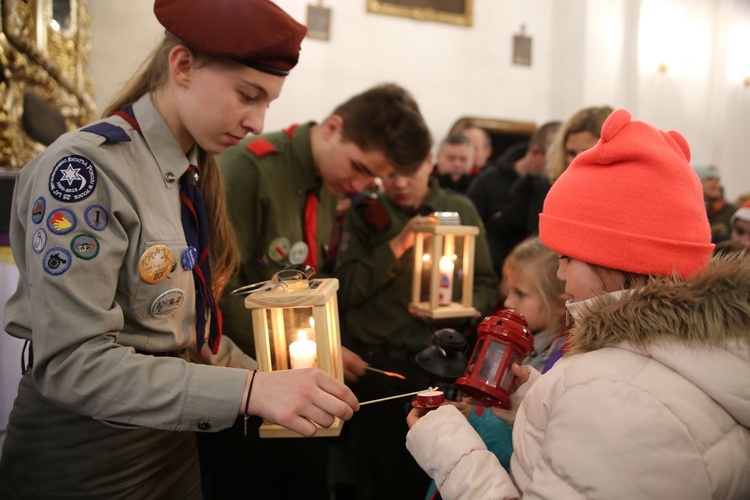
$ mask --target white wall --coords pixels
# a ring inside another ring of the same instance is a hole
[[[512,0],[474,0],[475,25],[469,28],[368,13],[365,0],[325,0],[322,4],[333,9],[330,41],[304,39],[300,62],[287,79],[281,98],[272,105],[266,120],[266,130],[274,130],[299,121],[324,118],[336,104],[374,84],[394,80],[413,91],[438,142],[458,118],[468,115],[536,122],[565,118],[583,106],[608,104],[630,109],[636,118],[681,131],[690,142],[695,162],[714,162],[720,167],[729,199],[750,190],[750,170],[744,167],[750,152],[750,90],[736,78],[728,78],[727,58],[731,26],[750,23],[749,0],[537,0],[520,2]],[[160,36],[161,30],[152,13],[153,0],[88,0],[93,20],[90,65],[95,82],[95,101],[101,109]],[[533,65],[529,67],[511,65],[512,38],[524,24],[533,41]],[[645,30],[640,13],[663,9],[681,14],[656,19],[662,39],[640,48]],[[668,47],[681,49],[664,74],[643,62]],[[312,0],[277,0],[278,4],[299,21],[305,23],[307,4],[318,4]]]

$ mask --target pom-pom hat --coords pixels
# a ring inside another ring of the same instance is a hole
[[[594,147],[578,155],[548,192],[540,218],[540,238],[546,246],[562,255],[592,264],[638,274],[688,277],[706,267],[712,253],[711,233],[704,203],[701,182],[689,163],[691,151],[683,136],[674,131],[664,132],[644,122],[632,120],[628,110],[618,109],[611,114],[603,125],[600,141]]]
[[[285,77],[297,63],[302,40],[307,32],[307,28],[297,22],[278,6],[269,0],[155,0],[154,13],[166,30],[192,48],[209,55],[232,58],[246,65],[267,73]]]

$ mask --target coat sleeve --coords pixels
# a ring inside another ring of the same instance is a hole
[[[442,498],[449,500],[496,499],[500,500],[519,499],[520,495],[508,474],[493,453],[489,451],[480,437],[461,413],[453,405],[445,405],[429,413],[420,419],[407,434],[406,446],[422,469],[435,480]]]

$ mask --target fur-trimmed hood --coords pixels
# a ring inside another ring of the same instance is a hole
[[[750,258],[745,253],[714,258],[704,272],[689,279],[652,278],[646,286],[623,294],[602,296],[590,301],[581,313],[574,326],[570,354],[589,352],[610,346],[622,347],[653,357],[690,380],[719,402],[742,424],[750,427]]]

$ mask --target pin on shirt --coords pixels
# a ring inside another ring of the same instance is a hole
[[[158,244],[150,247],[144,252],[139,261],[139,274],[145,282],[153,284],[163,281],[172,271],[176,265],[172,251],[165,245]]]

